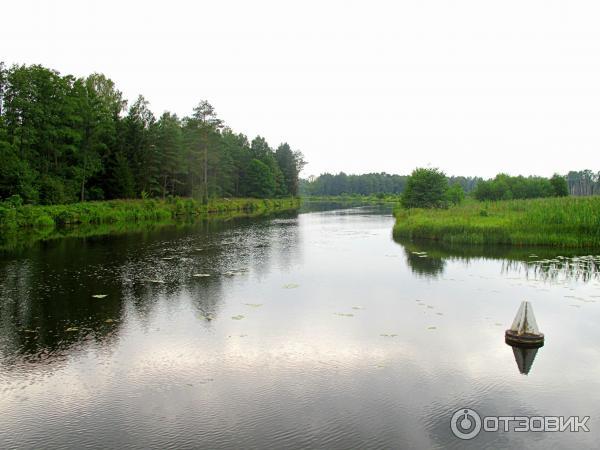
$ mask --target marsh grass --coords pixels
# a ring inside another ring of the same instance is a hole
[[[119,200],[103,202],[91,202],[51,206],[31,206],[11,207],[0,203],[0,251],[12,251],[29,247],[36,242],[71,237],[88,237],[112,234],[120,234],[139,231],[148,231],[168,225],[184,226],[198,220],[223,221],[243,217],[254,217],[297,209],[300,205],[300,200],[296,198],[284,198],[282,199],[228,199],[214,200],[205,205],[190,199],[177,199],[169,201],[145,200]]]
[[[254,199],[250,198],[234,199],[216,199],[204,204],[189,198],[173,198],[166,200],[119,200],[77,203],[62,205],[40,206],[27,205],[17,207],[11,206],[8,202],[0,203],[0,233],[7,229],[22,228],[31,228],[40,229],[74,225],[105,224],[124,222],[142,222],[155,221],[159,222],[180,217],[209,215],[236,212],[246,213],[250,212],[256,213],[298,208],[300,203],[297,198],[267,199]]]
[[[600,247],[600,196],[592,197],[572,197],[482,202],[472,200],[448,209],[399,209],[395,210],[396,222],[393,233],[395,237],[400,238],[437,240],[446,243],[487,245],[498,244],[523,246],[530,245],[561,247]]]

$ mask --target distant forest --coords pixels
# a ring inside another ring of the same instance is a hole
[[[300,192],[304,195],[324,196],[348,194],[353,195],[398,194],[404,191],[409,175],[392,175],[384,172],[380,173],[373,173],[358,175],[348,175],[343,172],[334,175],[326,173],[319,176],[301,180]],[[449,186],[459,184],[465,192],[471,192],[482,178],[474,177],[459,177],[448,177]]]
[[[449,186],[460,185],[465,193],[471,193],[476,197],[483,200],[530,198],[570,194],[576,196],[600,195],[600,172],[595,173],[589,170],[571,171],[566,175],[556,175],[550,178],[531,176],[509,176],[501,173],[489,181],[479,177],[449,176],[448,181]],[[345,194],[352,195],[398,194],[404,191],[408,177],[407,175],[394,175],[383,172],[358,175],[349,175],[341,172],[335,175],[328,173],[306,179],[300,180],[300,194],[310,196],[332,196]],[[557,177],[566,182],[568,191],[557,194],[557,185],[562,187],[562,183],[557,183]]]
[[[93,74],[83,78],[65,75],[39,65],[15,65],[9,68],[0,62],[0,200],[9,198],[31,204],[58,204],[79,201],[124,198],[183,196],[206,200],[212,197],[280,197],[297,195],[300,171],[305,163],[302,154],[283,142],[275,150],[259,135],[251,141],[243,134],[235,132],[226,126],[208,102],[200,101],[190,116],[181,118],[167,111],[156,119],[147,102],[141,95],[130,106],[113,82],[103,74]]]

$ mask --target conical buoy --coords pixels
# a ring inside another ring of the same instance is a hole
[[[505,337],[506,343],[512,346],[534,348],[543,346],[544,342],[544,335],[539,330],[533,311],[531,304],[527,301],[523,301],[520,306],[516,316],[510,329],[506,330]]]

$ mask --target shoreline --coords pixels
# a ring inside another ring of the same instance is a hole
[[[37,242],[68,237],[83,237],[116,234],[171,225],[183,224],[188,221],[205,220],[227,220],[236,218],[253,217],[297,210],[301,204],[301,198],[294,197],[277,199],[215,199],[204,205],[192,199],[179,198],[170,200],[117,200],[45,206],[27,205],[15,208],[0,207],[0,249],[9,251],[31,245]]]
[[[600,196],[592,197],[571,197],[497,201],[489,202],[467,201],[463,204],[446,209],[396,209],[395,214],[396,220],[392,234],[396,238],[429,240],[450,244],[527,246],[539,246],[561,248],[600,248]]]

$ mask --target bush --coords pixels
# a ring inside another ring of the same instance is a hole
[[[401,198],[401,202],[404,208],[442,208],[447,207],[446,191],[448,191],[448,181],[444,173],[437,169],[417,168],[412,173],[407,182],[406,188]]]
[[[39,190],[41,203],[47,205],[68,203],[69,199],[66,198],[64,185],[60,179],[48,176],[45,176],[41,178]]]
[[[35,220],[35,227],[41,227],[39,228],[46,227],[54,227],[55,223],[53,219],[48,215],[45,214],[40,216]]]
[[[461,203],[464,199],[465,195],[464,191],[461,185],[457,184],[454,184],[447,190],[446,195],[446,200],[453,205],[457,205]]]

